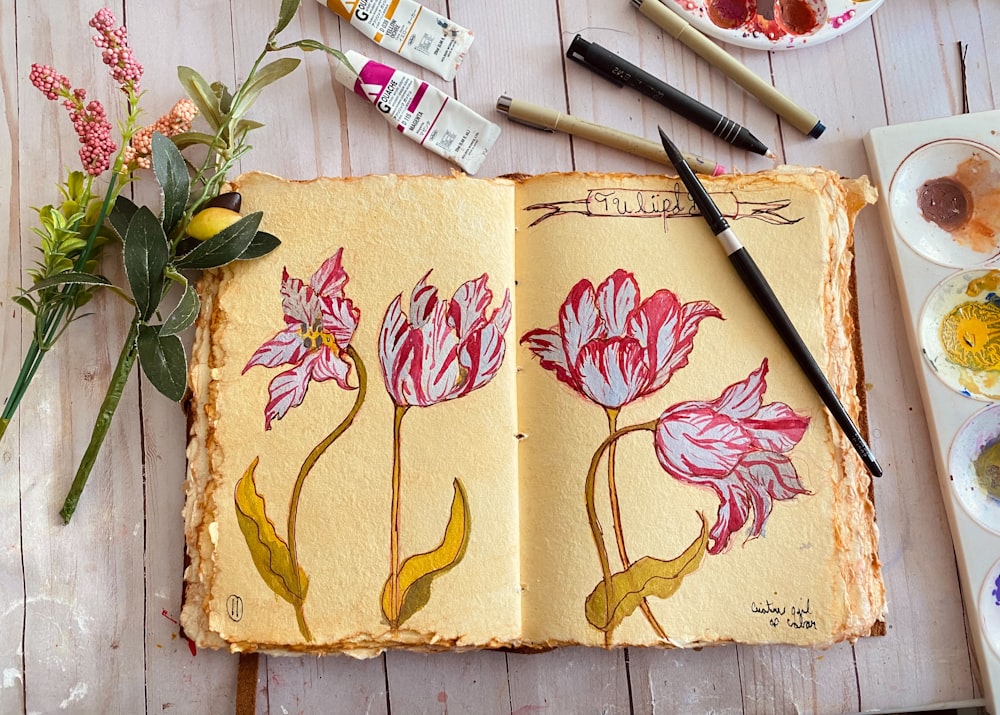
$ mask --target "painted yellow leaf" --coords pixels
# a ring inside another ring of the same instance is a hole
[[[253,475],[260,459],[256,457],[236,485],[235,492],[235,504],[238,523],[249,548],[254,563],[264,582],[279,596],[294,605],[304,602],[309,581],[303,569],[299,568],[299,587],[295,583],[293,566],[288,546],[277,534],[273,523],[267,515],[265,500],[256,489]]]
[[[708,540],[708,526],[703,515],[699,513],[702,523],[701,533],[682,554],[672,560],[666,561],[647,556],[636,561],[627,569],[612,576],[611,580],[610,597],[606,598],[605,582],[603,578],[586,599],[585,610],[587,621],[599,630],[608,632],[612,631],[641,604],[644,598],[653,596],[665,599],[673,595],[679,588],[684,577],[697,570],[706,551]]]
[[[399,582],[400,603],[397,611],[392,602],[391,576],[382,590],[381,601],[383,614],[393,627],[397,627],[426,605],[430,596],[430,589],[433,579],[449,570],[460,562],[464,556],[468,543],[471,521],[465,488],[456,478],[453,483],[454,493],[449,519],[442,542],[433,550],[408,557],[400,567]]]

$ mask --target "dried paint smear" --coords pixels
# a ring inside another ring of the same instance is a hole
[[[1000,499],[1000,438],[985,447],[975,460],[974,465],[977,481],[980,487],[993,498]]]
[[[744,30],[747,36],[762,35],[773,41],[786,36],[805,36],[816,32],[826,24],[829,16],[827,0],[705,0],[705,13],[713,24],[720,28],[728,30]],[[688,3],[688,9],[694,9],[695,3]]]
[[[989,161],[979,152],[975,152],[960,164],[953,175],[930,179],[917,188],[917,205],[924,219],[949,233],[957,243],[980,253],[991,254],[998,250],[998,233],[1000,229],[1000,177],[991,169]]]

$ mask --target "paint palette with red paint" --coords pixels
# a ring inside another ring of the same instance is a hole
[[[668,7],[679,12],[704,33],[719,40],[744,47],[769,50],[794,49],[822,43],[858,26],[882,4],[883,0],[662,0]]]
[[[1000,712],[1000,537],[1000,133],[1000,110],[873,129],[864,141],[880,197],[880,212],[900,296],[901,317],[907,331],[937,467],[937,476],[956,551],[969,623],[981,627],[969,630],[980,662],[987,699],[987,711]],[[888,472],[886,479],[907,480],[907,488],[921,490],[920,475]],[[868,400],[905,401],[907,396],[880,391],[876,384]]]

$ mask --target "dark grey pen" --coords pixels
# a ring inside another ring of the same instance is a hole
[[[743,126],[603,47],[576,35],[567,52],[568,57],[619,87],[627,86],[639,92],[736,147],[771,158],[776,158],[761,141]]]
[[[872,475],[879,478],[883,472],[870,448],[813,357],[765,278],[720,211],[675,145],[660,127],[659,132],[665,151],[709,227],[723,247],[736,271],[770,321],[837,423],[842,429]]]

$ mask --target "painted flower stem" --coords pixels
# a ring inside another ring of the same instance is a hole
[[[363,362],[353,346],[348,345],[346,351],[354,364],[358,375],[358,388],[354,404],[346,416],[336,428],[312,449],[301,466],[291,493],[287,526],[287,534],[295,592],[301,594],[302,590],[297,550],[296,529],[298,508],[305,481],[315,464],[327,449],[351,426],[365,399],[367,388],[367,373]],[[296,617],[300,631],[306,640],[311,641],[313,636],[306,622],[303,608],[305,599],[299,599],[295,604]]]
[[[397,628],[401,603],[401,596],[399,586],[400,564],[399,536],[400,530],[400,498],[401,476],[401,426],[403,417],[409,409],[409,405],[395,405],[393,431],[393,461],[392,484],[390,551],[390,581],[391,613],[387,614],[392,628]]]
[[[138,332],[141,316],[137,311],[132,320],[106,394],[99,411],[88,446],[80,463],[74,479],[63,506],[59,513],[65,524],[69,523],[91,472],[121,398],[126,383],[134,365],[138,351]]]
[[[629,433],[640,431],[655,431],[657,424],[656,419],[651,421],[613,430],[598,448],[592,458],[585,485],[585,500],[590,528],[602,570],[605,590],[605,603],[611,604],[611,586],[612,572],[603,532],[596,509],[595,487],[597,470],[604,453],[610,450],[620,438]],[[605,645],[610,647],[612,634],[610,629],[605,631]]]
[[[615,471],[617,442],[612,442],[608,448],[608,475],[609,497],[618,552],[623,568],[627,570],[631,565],[626,548],[616,481]],[[658,637],[666,640],[666,633],[658,622],[649,605],[647,599],[643,598],[640,609]],[[621,409],[606,408],[609,428],[609,434],[614,435],[617,429],[617,420]]]

